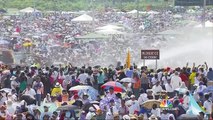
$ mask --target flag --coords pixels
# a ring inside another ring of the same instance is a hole
[[[130,68],[130,63],[131,61],[130,56],[131,58],[130,53],[130,52],[129,49],[127,53],[126,64],[126,68]]]
[[[202,108],[198,105],[193,96],[190,94],[190,98],[189,107],[189,111],[188,109],[187,114],[195,115],[199,115],[199,112],[204,112]]]

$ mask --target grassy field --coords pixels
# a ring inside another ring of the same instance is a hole
[[[157,9],[161,8],[170,7],[168,6],[173,4],[172,0],[169,0],[169,2],[165,2],[164,0],[138,0],[138,3],[137,0],[0,0],[0,8],[3,9],[11,8],[22,9],[28,7],[35,7],[40,10],[59,10],[63,11],[78,10],[89,10],[92,8],[101,10],[108,6],[112,8],[114,8],[126,10],[130,10],[138,8],[138,9],[143,10],[147,8],[145,7],[151,5],[153,9]]]

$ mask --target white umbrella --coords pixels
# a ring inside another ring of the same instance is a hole
[[[0,91],[5,91],[3,92],[9,93],[13,90],[9,88],[2,88],[4,89],[0,89]]]
[[[134,83],[133,79],[129,78],[124,78],[119,81],[121,82],[123,82],[132,83],[130,82]]]
[[[85,90],[92,89],[90,90],[95,89],[93,87],[85,85],[78,85],[73,87],[72,87],[68,90],[70,91],[74,91]]]

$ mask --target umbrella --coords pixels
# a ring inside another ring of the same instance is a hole
[[[44,112],[44,106],[46,106],[50,109],[47,110],[51,113],[52,113],[57,110],[57,106],[56,103],[42,103],[40,107],[38,108],[41,113]]]
[[[9,88],[2,88],[4,89],[0,89],[0,91],[5,91],[3,92],[9,93],[13,90]]]
[[[213,92],[213,86],[208,86],[207,88],[203,90],[204,93]]]
[[[110,87],[113,87],[115,92],[123,92],[127,90],[125,88],[121,83],[113,81],[110,81],[101,86],[102,88],[107,89]]]
[[[95,89],[93,87],[85,85],[78,85],[73,87],[72,87],[68,90],[71,91],[75,91],[84,90]]]
[[[183,114],[181,115],[176,119],[179,120],[199,120],[198,116],[196,115]]]
[[[131,83],[132,82],[133,83],[134,82],[133,79],[129,78],[124,78],[120,80],[120,82],[124,82]]]
[[[0,45],[7,45],[11,43],[6,40],[0,40]]]
[[[0,65],[4,64],[4,62],[0,61]]]
[[[148,109],[152,109],[153,105],[153,104],[157,104],[158,108],[159,107],[161,102],[158,100],[149,100],[144,102],[143,101],[142,106]]]
[[[88,94],[89,98],[92,100],[96,100],[96,99],[99,94],[97,90],[90,86],[84,85],[79,85],[77,86],[72,87],[68,90],[71,91],[78,91],[78,95],[81,96],[85,93]]]
[[[22,100],[26,101],[27,105],[35,104],[36,103],[36,99],[31,96],[32,95],[25,94],[21,96],[20,100]]]
[[[186,85],[182,83],[180,87],[174,90],[177,91],[180,93],[186,93],[188,90],[186,86],[184,86]]]
[[[107,35],[113,35],[124,34],[126,33],[113,29],[104,29],[96,31],[96,33]]]
[[[56,109],[57,111],[64,110],[73,110],[79,108],[75,105],[63,105],[65,106],[61,106]]]

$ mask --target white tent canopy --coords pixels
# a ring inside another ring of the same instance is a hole
[[[101,30],[111,29],[118,30],[119,29],[123,29],[123,27],[121,27],[114,25],[109,25],[111,24],[101,27],[96,28],[96,29]]]
[[[92,20],[97,21],[97,19],[94,19],[90,16],[86,14],[84,14],[82,15],[71,20],[71,21],[76,22],[91,22],[94,21]]]
[[[129,14],[133,14],[137,13],[137,10],[134,9],[134,10],[127,12]]]
[[[213,27],[213,23],[209,21],[206,21],[205,23],[205,27]],[[195,28],[201,28],[202,26],[202,24],[198,24],[200,25],[196,25]]]
[[[105,29],[103,30],[99,30],[95,32],[97,33],[107,35],[114,35],[123,34],[125,33],[114,29]]]
[[[38,13],[42,12],[38,10],[30,7],[28,7],[19,11],[22,13],[31,13],[36,12],[34,13]]]

